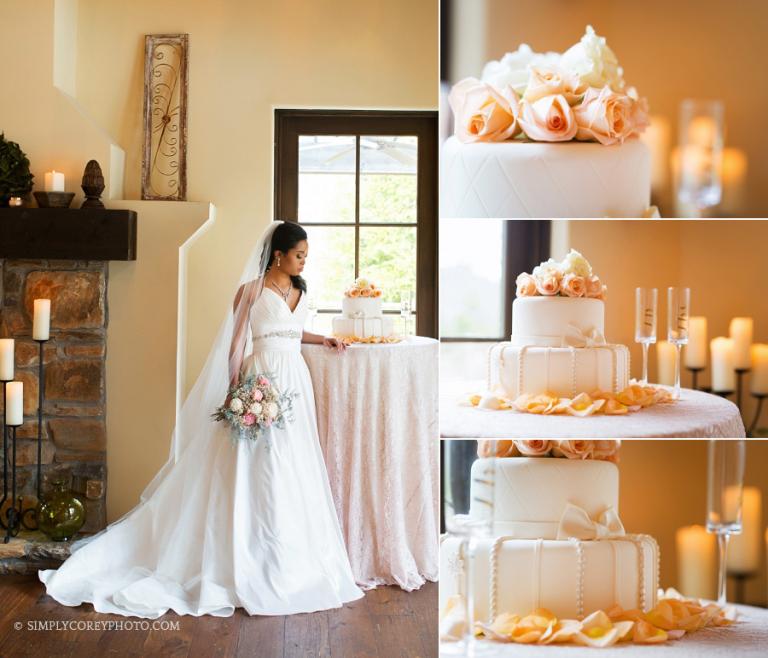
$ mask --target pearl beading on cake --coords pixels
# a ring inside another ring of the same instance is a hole
[[[582,541],[576,538],[569,538],[569,540],[574,546],[577,556],[577,589],[576,593],[577,613],[577,619],[580,620],[584,618],[584,567],[585,561]]]
[[[502,546],[505,541],[515,539],[511,536],[499,536],[493,542],[490,553],[489,578],[489,617],[488,622],[491,624],[497,615],[498,597],[498,555]]]

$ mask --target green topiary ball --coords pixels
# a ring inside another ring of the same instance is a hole
[[[29,160],[17,143],[5,139],[4,133],[0,133],[0,206],[7,206],[9,198],[13,196],[27,197],[32,189],[34,177],[29,168]]]

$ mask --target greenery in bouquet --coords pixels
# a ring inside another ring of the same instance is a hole
[[[273,428],[283,429],[287,423],[293,421],[293,402],[299,393],[282,391],[275,385],[273,376],[269,374],[255,374],[247,377],[230,390],[225,404],[218,407],[212,415],[214,420],[228,423],[237,439],[256,440],[266,429]]]
[[[0,206],[6,206],[10,197],[14,196],[27,197],[32,189],[34,177],[29,168],[30,163],[26,155],[17,143],[5,139],[4,133],[0,133]]]

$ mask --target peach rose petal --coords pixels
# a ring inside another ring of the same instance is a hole
[[[605,400],[593,400],[586,393],[582,393],[571,400],[570,404],[565,408],[565,412],[570,415],[581,417],[590,416],[600,411],[605,404]]]
[[[564,643],[572,641],[575,636],[581,631],[582,626],[581,622],[574,620],[559,620],[558,623],[550,627],[541,638],[540,644],[549,644]]]
[[[607,399],[605,405],[602,412],[606,415],[624,415],[629,413],[629,407],[623,404],[615,399]]]
[[[635,622],[632,637],[632,642],[640,644],[654,644],[666,642],[668,638],[668,633],[664,630],[656,627],[644,620],[641,619]]]

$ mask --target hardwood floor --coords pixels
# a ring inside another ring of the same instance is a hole
[[[147,620],[95,613],[90,603],[74,608],[60,605],[44,593],[43,585],[33,576],[1,576],[0,581],[0,657],[5,658],[84,658],[106,656],[124,658],[159,656],[171,658],[276,657],[340,657],[421,658],[436,657],[438,653],[437,631],[438,619],[437,583],[428,583],[418,591],[407,593],[395,587],[385,587],[367,592],[364,598],[336,610],[282,617],[250,617],[240,608],[229,618],[166,615],[159,620]],[[98,629],[86,627],[96,621],[136,625],[148,623],[149,628]],[[154,622],[170,622],[175,628],[151,629]],[[58,628],[34,628],[46,624],[51,627],[58,622]]]

